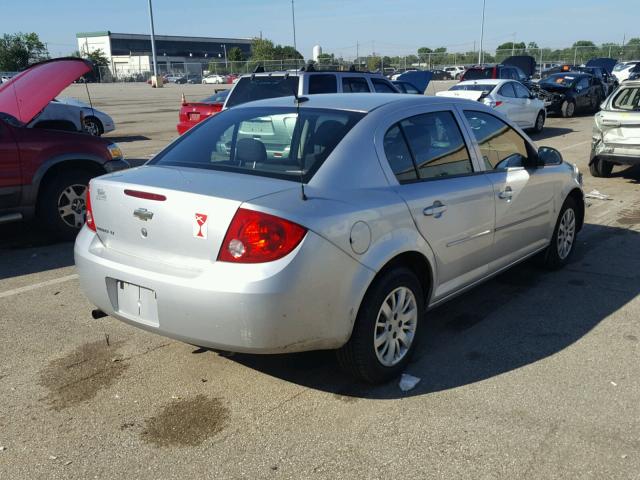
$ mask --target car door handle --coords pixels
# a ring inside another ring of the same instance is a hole
[[[507,186],[504,191],[500,191],[498,195],[500,199],[509,200],[511,200],[513,196],[513,192],[511,187]]]
[[[435,216],[433,217],[438,218],[447,210],[447,206],[443,204],[439,201],[435,201],[432,206],[428,207],[423,210],[423,214],[426,216]]]

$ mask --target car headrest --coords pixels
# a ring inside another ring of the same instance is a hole
[[[267,163],[267,155],[266,148],[262,142],[252,138],[243,138],[238,140],[236,146],[236,161],[241,165],[249,163],[253,164],[258,163]]]
[[[333,120],[329,120],[322,123],[315,132],[313,140],[315,145],[326,147],[333,147],[342,139],[346,126],[339,122]]]

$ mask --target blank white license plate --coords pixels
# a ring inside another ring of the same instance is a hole
[[[117,282],[118,302],[118,311],[135,320],[145,324],[158,327],[159,323],[158,321],[157,300],[155,291],[150,289],[118,280]]]

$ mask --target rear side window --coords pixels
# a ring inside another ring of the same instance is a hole
[[[370,91],[367,81],[361,77],[342,77],[342,87],[344,93],[369,93]]]
[[[393,172],[400,183],[414,181],[418,179],[418,175],[410,152],[401,129],[399,125],[396,125],[387,131],[384,138],[384,146],[385,154]]]
[[[308,181],[349,131],[365,115],[358,112],[336,111],[324,109],[303,108],[298,112],[294,107],[266,108],[242,108],[226,110],[212,117],[186,134],[156,157],[150,164],[166,165],[227,171],[299,181]]]
[[[331,74],[314,74],[309,77],[309,94],[320,94],[337,93],[337,83],[336,76]]]
[[[371,79],[375,92],[380,93],[397,93],[397,92],[393,87],[393,86],[384,80],[378,79]]]
[[[227,108],[252,101],[264,99],[288,96],[292,96],[298,93],[298,76],[290,76],[278,75],[276,76],[265,76],[245,77],[241,78],[233,89],[228,98],[226,104]]]
[[[521,84],[519,83],[515,83],[514,81],[513,86],[515,90],[517,98],[529,98],[531,95],[529,90]]]
[[[464,80],[490,79],[493,78],[493,68],[471,68],[466,71],[464,75]]]
[[[473,173],[470,157],[457,122],[451,112],[445,111],[424,114],[408,118],[391,128],[385,136],[385,152],[392,169],[401,183],[417,179],[426,180]],[[409,158],[416,170],[412,171]]]
[[[634,88],[626,88],[622,89],[618,95],[614,99],[612,103],[613,108],[618,109],[632,111],[640,111],[640,87],[636,87]]]
[[[509,167],[523,167],[528,154],[525,140],[517,132],[501,120],[494,116],[483,112],[465,110],[465,115],[470,125],[475,138],[479,145],[486,169],[505,169]]]
[[[504,97],[515,98],[516,96],[513,86],[513,82],[508,82],[502,86],[499,92],[500,95]]]

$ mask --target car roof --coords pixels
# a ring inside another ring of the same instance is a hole
[[[300,108],[314,108],[355,111],[367,113],[388,104],[405,102],[411,104],[422,103],[435,105],[450,104],[461,100],[446,97],[424,96],[412,94],[388,93],[353,93],[343,94],[327,94],[305,95],[306,101],[300,103]],[[295,100],[293,96],[288,96],[254,101],[232,107],[234,108],[273,107],[290,107],[295,106]]]
[[[241,77],[249,77],[254,76],[258,77],[281,76],[287,75],[292,76],[298,76],[320,74],[340,74],[354,76],[360,75],[367,76],[376,76],[383,77],[382,73],[378,72],[360,71],[353,71],[345,70],[347,71],[331,70],[314,70],[310,71],[302,70],[288,70],[286,71],[282,71],[262,72],[245,74]]]
[[[459,83],[458,85],[469,85],[473,84],[488,85],[497,85],[501,83],[512,82],[516,80],[510,79],[479,79],[477,80],[467,80]]]

